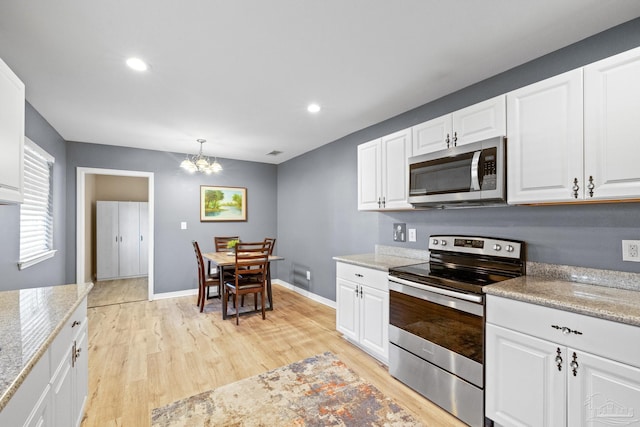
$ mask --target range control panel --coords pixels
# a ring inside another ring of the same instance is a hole
[[[432,235],[429,239],[429,250],[433,250],[465,253],[483,255],[505,257],[509,258],[520,259],[523,254],[523,247],[524,243],[520,241],[498,239],[486,237],[466,236],[440,235]]]

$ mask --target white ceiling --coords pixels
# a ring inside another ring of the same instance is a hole
[[[260,162],[279,163],[611,27],[640,16],[640,1],[620,0],[220,0],[50,0],[6,1],[0,4],[0,55],[27,85],[27,99],[66,140],[144,148],[189,154],[198,151],[197,137],[206,139],[205,154]],[[151,69],[142,75],[125,67],[124,60],[137,55],[150,63]],[[306,105],[314,100],[323,106],[318,115],[307,114]],[[272,150],[284,151],[280,156],[265,156]]]

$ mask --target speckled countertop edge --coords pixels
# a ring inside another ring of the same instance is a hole
[[[640,291],[597,285],[590,283],[583,283],[561,280],[552,277],[538,276],[524,276],[522,277],[508,280],[488,286],[484,290],[488,294],[559,309],[640,327]]]
[[[428,260],[428,251],[414,250],[397,247],[393,247],[380,245],[376,245],[375,249],[375,253],[358,254],[352,255],[334,256],[333,259],[337,261],[383,271],[387,272],[391,268],[407,265],[415,264],[424,262]]]
[[[64,325],[71,316],[75,310],[93,287],[93,283],[86,283],[74,285],[61,285],[64,286],[72,286],[74,287],[77,298],[57,324],[52,330],[45,340],[43,340],[36,352],[31,357],[17,376],[4,391],[0,397],[0,412],[4,409],[20,386],[49,347],[55,338],[62,329]],[[4,335],[6,331],[2,331],[7,325],[0,325],[0,330]],[[13,291],[4,291],[1,293],[8,292],[20,293],[20,289]]]

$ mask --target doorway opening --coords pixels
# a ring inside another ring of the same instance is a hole
[[[116,170],[92,168],[77,168],[77,206],[76,279],[78,283],[94,281],[96,285],[94,289],[97,295],[98,291],[116,303],[129,302],[126,298],[132,298],[139,301],[141,294],[145,294],[143,299],[153,300],[154,278],[154,249],[153,236],[154,224],[154,174],[149,172]],[[135,199],[139,201],[148,203],[147,223],[145,233],[147,240],[148,252],[144,255],[148,266],[148,273],[146,277],[129,278],[99,282],[95,282],[96,271],[96,203],[97,199]],[[98,305],[106,305],[99,302],[99,298],[95,298]],[[105,285],[114,285],[107,289]],[[141,287],[146,289],[142,292]]]

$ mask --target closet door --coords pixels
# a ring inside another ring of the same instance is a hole
[[[148,256],[149,252],[148,242],[150,230],[149,232],[148,227],[148,202],[139,202],[139,225],[140,223],[139,232],[139,239],[140,247],[139,245],[140,268],[139,275],[148,275]]]
[[[118,277],[119,273],[119,258],[118,254],[119,238],[120,237],[118,223],[119,219],[118,210],[118,202],[104,201],[98,201],[96,204],[96,217],[97,221],[96,240],[97,270],[97,280],[103,280]]]
[[[140,227],[139,214],[139,202],[118,202],[119,206],[118,212],[119,226],[119,276],[122,277],[136,276],[140,274],[140,261],[139,242],[140,236],[139,231]]]

